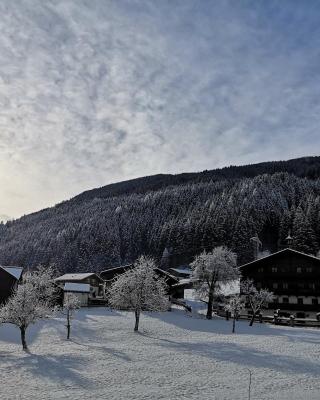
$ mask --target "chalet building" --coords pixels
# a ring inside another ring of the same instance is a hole
[[[275,297],[273,303],[269,303],[269,309],[278,309],[291,313],[298,312],[300,315],[306,312],[313,314],[320,311],[320,259],[316,257],[296,251],[290,248],[287,248],[262,258],[243,265],[240,268],[242,276],[242,280],[249,278],[253,280],[257,288],[265,288],[273,292]]]
[[[55,283],[65,292],[71,292],[76,293],[79,298],[81,305],[88,305],[93,302],[97,299],[104,299],[104,281],[97,274],[93,273],[69,273],[61,276],[55,279]]]
[[[16,287],[18,283],[21,278],[23,269],[19,267],[7,266],[0,266],[0,304],[3,304],[8,299],[12,292]]]

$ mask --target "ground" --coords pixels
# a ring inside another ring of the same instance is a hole
[[[251,329],[246,321],[238,321],[236,334],[231,334],[231,322],[220,319],[206,320],[177,309],[170,312],[154,314],[143,314],[139,333],[133,333],[134,322],[132,313],[110,311],[104,308],[81,309],[74,321],[71,341],[66,340],[65,321],[60,317],[34,325],[27,334],[30,352],[25,354],[20,347],[18,330],[10,325],[0,325],[0,376],[1,380],[0,399],[119,399],[123,400],[152,399],[224,400],[248,399],[249,368],[252,372],[252,384],[251,399],[261,400],[268,399],[313,400],[320,398],[320,330],[285,327],[281,328],[257,323]]]

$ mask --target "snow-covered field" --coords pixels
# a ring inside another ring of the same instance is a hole
[[[257,324],[251,329],[245,321],[237,322],[237,334],[231,334],[231,322],[215,319],[211,321],[188,316],[180,310],[159,314],[144,314],[141,319],[141,333],[133,333],[133,314],[112,312],[103,308],[80,310],[74,322],[71,342],[65,339],[64,321],[59,318],[33,326],[28,333],[30,353],[24,353],[20,347],[18,330],[8,325],[0,325],[0,399],[119,399],[123,400],[140,399],[212,399],[223,400],[248,399],[249,368],[252,372],[251,400],[276,399],[320,399],[320,329],[282,328]]]

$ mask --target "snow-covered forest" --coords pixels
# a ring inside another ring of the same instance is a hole
[[[317,254],[320,247],[320,191],[319,168],[319,157],[279,163],[267,163],[242,167],[233,167],[215,171],[207,171],[197,174],[185,174],[173,176],[156,176],[125,182],[86,192],[71,200],[0,226],[0,263],[10,265],[32,266],[55,263],[61,272],[92,270],[97,271],[133,261],[142,254],[149,255],[160,261],[165,248],[170,249],[172,262],[177,264],[191,261],[195,255],[219,245],[225,245],[237,253],[239,263],[249,261],[253,255],[250,238],[257,233],[265,250],[276,251],[284,240],[290,229],[294,239],[294,247],[306,253]]]

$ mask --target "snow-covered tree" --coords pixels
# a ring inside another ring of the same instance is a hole
[[[21,338],[21,342],[24,350],[27,350],[26,333],[27,328],[39,320],[50,317],[54,311],[55,295],[55,289],[53,277],[54,270],[50,267],[46,269],[42,267],[34,272],[28,272],[23,275],[22,282],[15,290],[9,299],[0,309],[0,322],[15,324],[20,330]]]
[[[244,306],[244,303],[240,295],[235,295],[231,297],[230,297],[227,302],[225,306],[225,310],[228,312],[230,312],[233,318],[233,324],[232,333],[236,332],[235,331],[235,325],[236,321],[238,318],[241,310]]]
[[[298,207],[296,211],[295,216],[293,222],[293,245],[294,249],[303,252],[307,254],[312,254],[312,255],[316,254],[317,248],[316,237],[310,222],[301,207]]]
[[[67,337],[67,339],[70,339],[71,327],[71,322],[75,313],[80,307],[80,301],[78,297],[75,294],[71,293],[64,293],[64,298],[62,312],[66,317]]]
[[[221,284],[236,280],[239,276],[239,271],[236,265],[236,255],[230,250],[222,246],[214,248],[210,253],[205,251],[199,255],[195,257],[194,261],[191,263],[192,271],[192,279],[194,282],[194,286],[200,298],[207,301],[207,312],[206,316],[208,320],[212,318],[213,301],[215,293],[219,289]]]
[[[148,257],[142,256],[135,262],[134,267],[116,278],[108,292],[110,306],[113,308],[125,310],[132,310],[135,314],[135,326],[134,331],[138,331],[141,311],[164,311],[168,310],[169,304],[167,293],[167,287],[165,281],[156,274],[155,270],[156,266],[154,260]]]
[[[246,296],[246,302],[249,306],[252,312],[252,316],[250,322],[250,326],[252,326],[255,318],[262,308],[264,308],[268,303],[272,302],[274,297],[273,293],[266,289],[262,289],[258,290],[254,285],[253,280],[249,279],[245,279],[240,285],[241,294]]]

